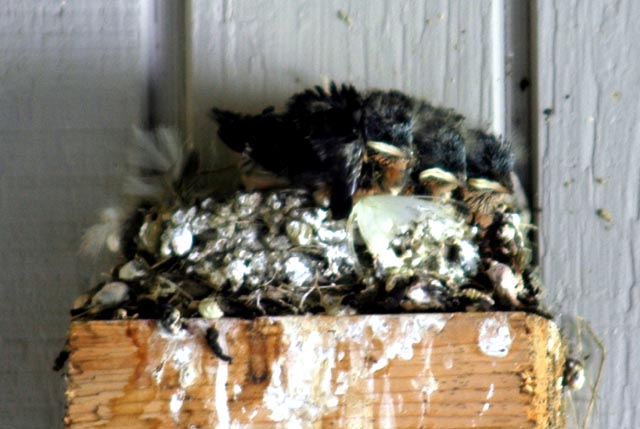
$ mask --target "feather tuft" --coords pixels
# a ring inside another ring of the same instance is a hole
[[[129,156],[130,171],[124,182],[124,193],[129,196],[134,197],[146,202],[161,203],[172,199],[176,194],[176,188],[181,179],[186,163],[187,155],[182,141],[177,131],[169,128],[160,128],[154,132],[147,132],[134,128],[134,144]]]
[[[121,249],[121,236],[123,225],[127,217],[126,211],[119,207],[107,207],[102,210],[100,214],[100,222],[87,229],[83,236],[80,248],[80,252],[94,257],[98,256],[105,248],[113,253],[118,253]]]

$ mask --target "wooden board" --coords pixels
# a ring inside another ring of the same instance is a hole
[[[66,425],[68,429],[101,428],[283,428],[554,428],[563,427],[560,414],[562,390],[560,380],[563,364],[563,348],[556,326],[546,319],[522,313],[462,313],[379,316],[322,317],[276,317],[253,320],[224,319],[214,322],[190,320],[182,332],[172,337],[153,321],[97,321],[72,324]],[[233,360],[229,363],[217,358],[206,345],[204,337],[207,326],[217,326],[220,346]]]

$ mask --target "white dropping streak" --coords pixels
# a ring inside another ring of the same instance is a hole
[[[486,397],[486,401],[483,406],[482,410],[479,415],[479,416],[483,416],[484,415],[486,411],[488,411],[491,406],[490,399],[493,397],[495,385],[491,382],[489,390]]]
[[[421,390],[422,401],[421,402],[421,410],[420,427],[424,425],[424,420],[430,408],[431,395],[438,390],[438,384],[431,368],[431,358],[433,341],[433,337],[430,337],[426,346],[424,366],[422,373],[422,378],[426,377]],[[414,383],[414,388],[418,387]]]
[[[184,390],[180,389],[171,396],[169,407],[174,422],[179,423],[180,417],[180,412],[184,402],[185,394]]]
[[[230,418],[226,386],[228,379],[228,370],[229,363],[218,358],[218,365],[216,373],[215,388],[215,406],[218,423],[217,427],[222,428],[228,428],[230,424]],[[222,331],[218,338],[218,342],[223,351],[227,349],[226,336]]]
[[[511,334],[507,316],[503,314],[497,314],[486,319],[481,324],[479,329],[478,344],[479,348],[485,355],[495,357],[504,357],[508,355],[513,339]]]
[[[430,342],[425,360],[425,369],[427,373],[427,379],[422,391],[426,396],[427,402],[426,406],[428,411],[430,405],[431,395],[436,391],[437,391],[439,386],[435,378],[430,365],[432,346]]]
[[[396,429],[395,415],[394,402],[391,392],[390,380],[388,375],[384,376],[383,392],[379,410],[381,429]]]
[[[453,367],[453,357],[449,355],[444,358],[443,365],[445,369],[452,369]]]
[[[193,335],[185,330],[181,330],[175,334],[170,334],[158,325],[149,339],[149,356],[159,356],[157,360],[153,359],[147,362],[146,371],[159,386],[163,383],[165,376],[165,369],[171,366],[178,375],[179,385],[170,397],[168,407],[174,422],[179,423],[180,415],[186,396],[186,389],[196,380],[201,371],[200,362],[201,347],[194,340]]]
[[[339,404],[339,400],[332,388],[332,372],[335,365],[337,342],[333,341],[325,345],[322,334],[316,330],[299,330],[299,322],[284,321],[283,326],[288,346],[286,357],[282,356],[273,363],[270,383],[265,390],[263,397],[264,406],[271,412],[270,417],[272,421],[280,423],[283,427],[290,428],[303,427],[306,423],[318,421],[324,415],[335,410]]]
[[[242,389],[241,385],[237,384],[234,384],[233,389],[234,402],[235,401],[236,401],[238,396],[239,396],[242,391]]]

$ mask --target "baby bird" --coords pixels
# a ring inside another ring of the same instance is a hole
[[[397,91],[385,91],[375,90],[368,93],[365,99],[363,108],[364,130],[366,144],[365,161],[359,187],[364,194],[399,194],[409,181],[414,159],[413,134],[414,120],[412,114],[414,103],[413,99]]]
[[[315,190],[330,189],[330,208],[335,219],[345,218],[350,212],[361,168],[364,151],[361,114],[362,98],[352,86],[343,85],[340,89],[333,83],[328,93],[320,87],[292,96],[285,113],[276,113],[273,108],[265,109],[260,115],[243,115],[213,108],[213,117],[219,124],[218,133],[222,141],[234,151],[242,153],[264,169],[286,179],[295,185],[306,187]]]
[[[286,179],[292,184],[312,189],[316,195],[328,194],[332,217],[337,220],[347,217],[351,211],[354,197],[375,193],[399,193],[408,179],[412,160],[412,99],[396,91],[375,91],[362,95],[351,86],[332,83],[328,91],[318,87],[301,92],[290,99],[285,113],[276,113],[271,107],[258,115],[243,115],[213,108],[213,117],[219,124],[218,134],[223,142],[233,150],[243,154],[264,169]]]
[[[351,85],[331,83],[328,91],[319,86],[294,95],[287,104],[285,112],[279,114],[271,107],[256,115],[244,115],[214,108],[213,116],[219,125],[218,135],[226,145],[273,175],[281,182],[311,189],[319,201],[328,199],[333,219],[346,218],[352,210],[354,198],[374,194],[411,194],[428,195],[448,199],[456,192],[469,206],[474,222],[486,223],[500,205],[511,204],[513,186],[511,177],[514,161],[509,145],[496,137],[478,130],[469,130],[463,125],[464,117],[451,109],[439,108],[396,91],[374,90],[361,94]]]
[[[464,184],[466,167],[465,136],[463,125],[464,117],[451,109],[437,108],[426,102],[419,102],[415,109],[415,123],[413,133],[413,139],[416,150],[417,165],[412,174],[413,181],[415,188],[414,193],[423,194],[448,198],[454,190]]]
[[[469,209],[471,219],[471,223],[486,227],[492,223],[494,215],[497,211],[503,212],[508,209],[513,208],[515,204],[512,177],[515,159],[510,146],[507,142],[492,135],[479,130],[470,130],[467,137],[467,186],[463,193],[463,199]]]

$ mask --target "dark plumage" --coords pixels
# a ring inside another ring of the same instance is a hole
[[[374,90],[367,94],[364,102],[363,111],[364,135],[367,142],[367,154],[359,187],[365,193],[399,193],[408,181],[413,161],[413,119],[411,114],[414,102],[411,98],[397,91],[386,91]]]
[[[465,186],[467,175],[472,179],[467,184],[483,192],[488,185],[491,191],[512,190],[510,175],[514,164],[509,145],[493,136],[474,130],[468,131],[463,125],[464,117],[451,109],[438,108],[397,91],[374,90],[361,95],[353,86],[331,84],[329,90],[316,87],[291,96],[284,113],[277,113],[270,107],[258,115],[243,115],[213,108],[213,117],[219,124],[219,135],[223,142],[236,152],[242,153],[262,168],[293,184],[328,194],[333,217],[339,219],[349,215],[354,196],[381,193],[397,194],[401,192],[432,195],[450,195],[453,190]]]
[[[213,108],[213,116],[219,124],[218,134],[222,140],[230,149],[246,155],[257,163],[263,168],[278,175],[291,178],[300,173],[296,167],[303,163],[312,168],[319,168],[318,162],[310,146],[298,144],[304,138],[288,119],[284,115],[276,113],[273,108],[268,108],[258,115],[243,115]],[[293,163],[291,159],[299,159],[299,164]]]
[[[484,228],[489,226],[498,212],[510,211],[516,207],[516,200],[512,193],[513,189],[512,175],[514,160],[510,145],[506,142],[492,135],[479,130],[469,130],[467,138],[467,187],[464,191],[463,199],[469,210],[470,218],[470,223],[477,224]]]
[[[271,107],[258,115],[242,115],[217,109],[213,109],[213,115],[219,124],[219,135],[223,142],[233,150],[245,154],[261,167],[279,176],[285,177],[295,184],[318,190],[327,187],[331,190],[330,203],[334,218],[347,217],[352,205],[351,198],[356,188],[362,161],[363,147],[360,116],[361,98],[353,87],[344,85],[339,89],[333,84],[328,94],[321,87],[292,96],[285,113],[276,113]]]
[[[416,193],[439,194],[440,190],[449,191],[457,187],[464,181],[466,170],[465,144],[463,123],[464,117],[451,109],[437,108],[425,102],[419,102],[414,111],[415,122],[413,137],[416,154],[417,164],[412,174]]]
[[[235,151],[243,153],[263,168],[279,176],[285,177],[295,184],[318,190],[327,188],[333,217],[339,219],[348,216],[353,204],[352,199],[358,188],[371,188],[375,186],[382,191],[401,190],[405,180],[404,176],[411,158],[412,125],[411,108],[413,103],[410,98],[396,91],[375,91],[364,97],[351,86],[343,85],[339,88],[332,82],[329,92],[320,87],[296,94],[288,102],[286,112],[277,114],[273,109],[267,109],[259,115],[242,115],[217,109],[213,109],[213,117],[219,124],[219,136],[225,144]],[[372,156],[366,156],[369,141],[379,142]]]
[[[378,141],[385,142],[394,146],[407,153],[408,156],[412,155],[413,146],[413,139],[412,135],[414,122],[412,115],[412,111],[414,107],[414,100],[398,91],[385,91],[375,90],[367,94],[363,105],[364,128],[365,138],[369,141]]]
[[[509,192],[513,190],[513,185],[511,177],[514,167],[515,159],[509,143],[492,135],[479,130],[472,130],[468,132],[467,143],[467,174],[470,179],[482,179],[500,184]]]

